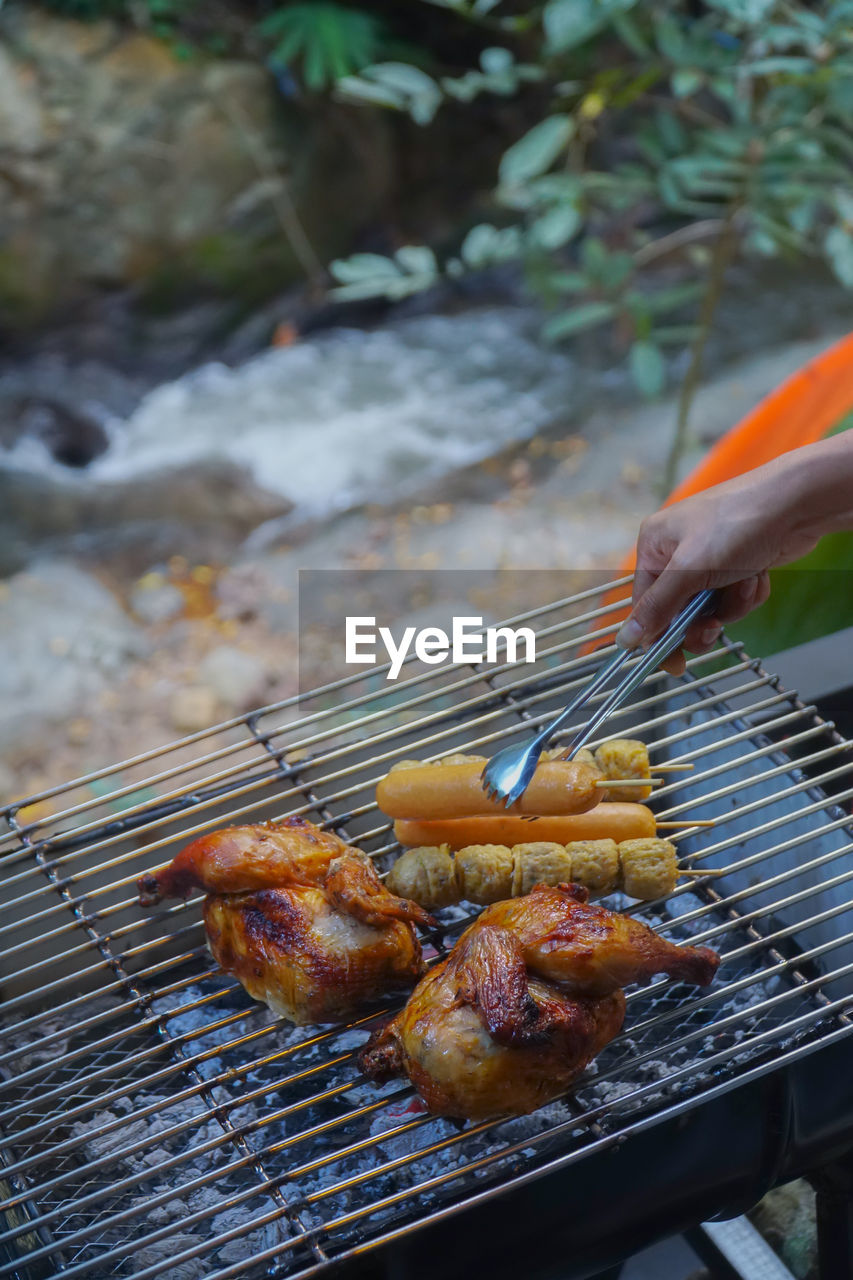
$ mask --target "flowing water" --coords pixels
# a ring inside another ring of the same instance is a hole
[[[604,432],[597,430],[598,464],[589,474],[588,486],[611,484],[615,451],[633,453],[640,408],[623,360],[612,355],[597,333],[575,342],[570,353],[547,346],[540,337],[542,316],[533,306],[490,305],[462,312],[396,318],[372,330],[339,327],[311,334],[288,347],[271,348],[235,367],[214,361],[141,394],[145,374],[126,376],[104,366],[38,364],[21,383],[20,370],[0,368],[0,572],[12,572],[35,554],[82,551],[100,556],[134,543],[152,560],[179,548],[187,554],[228,556],[256,527],[285,515],[288,528],[364,503],[385,504],[425,491],[440,492],[442,478],[544,431],[583,431],[595,411],[607,410]],[[821,348],[838,327],[839,291],[818,280],[763,281],[759,290],[751,275],[725,301],[705,360],[708,375],[733,360],[748,380],[752,364],[804,337]],[[4,404],[23,392],[83,414],[105,448],[87,461],[71,423],[57,449],[56,433],[21,430],[4,418]],[[655,406],[654,422],[643,421],[643,457],[662,455],[666,445],[651,436],[669,428],[663,405]],[[783,371],[757,377],[756,399],[812,352],[795,348]],[[747,409],[730,390],[722,430]],[[687,352],[674,350],[669,360],[672,387],[682,373]]]
[[[406,491],[425,478],[435,478],[491,454],[514,440],[527,438],[568,411],[577,377],[573,361],[564,353],[545,347],[537,336],[538,320],[531,312],[507,307],[457,315],[417,317],[372,332],[339,328],[282,348],[268,350],[235,369],[214,362],[149,392],[129,418],[105,417],[110,446],[82,472],[63,467],[40,441],[25,437],[0,454],[0,466],[50,477],[58,486],[99,487],[140,480],[175,468],[227,463],[241,469],[261,488],[285,498],[299,510],[316,515]]]

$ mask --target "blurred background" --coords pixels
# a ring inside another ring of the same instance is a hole
[[[29,793],[295,691],[298,569],[530,569],[617,572],[640,522],[758,402],[846,334],[853,277],[853,33],[853,5],[732,0],[711,3],[471,0],[341,3],[203,3],[199,0],[5,0],[0,18],[0,798]],[[802,638],[807,609],[797,600],[775,632],[750,634],[755,652],[773,652]],[[774,420],[748,429],[739,464],[754,465],[773,447]],[[813,634],[845,623],[843,593],[834,591],[827,615],[808,622]],[[836,396],[829,430],[846,425],[845,403]],[[842,564],[844,539],[823,563]]]
[[[702,487],[704,459],[728,432],[735,471],[852,421],[853,341],[847,335],[853,279],[853,4],[762,0],[434,0],[286,3],[270,0],[4,0],[0,13],[0,802],[30,794],[297,691],[298,570],[487,571],[489,598],[454,600],[491,620],[534,601],[502,594],[500,570],[546,570],[524,587],[620,571],[641,519],[681,484]],[[755,654],[771,654],[851,623],[849,593],[791,572],[778,576],[771,604],[741,632]],[[814,1274],[812,1194],[803,1186],[772,1193],[755,1219],[800,1279]],[[675,1247],[630,1271],[633,1279],[695,1272],[698,1258]],[[811,569],[853,568],[851,540],[844,534],[814,554]],[[25,821],[50,812],[50,798],[25,807]]]

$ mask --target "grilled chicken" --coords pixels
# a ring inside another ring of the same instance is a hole
[[[391,917],[379,924],[367,923],[336,907],[325,889],[308,886],[208,896],[204,906],[204,919],[211,951],[224,971],[237,977],[249,994],[296,1024],[333,1021],[348,1015],[366,1001],[412,987],[422,972],[421,947],[409,923]]]
[[[621,986],[662,973],[703,986],[710,982],[720,960],[707,948],[679,948],[665,941],[641,923],[587,903],[587,891],[577,884],[535,887],[528,897],[494,904],[462,936],[447,959],[421,980],[401,1013],[371,1039],[360,1058],[363,1071],[376,1080],[407,1074],[432,1112],[461,1118],[484,1119],[525,1113],[564,1093],[576,1076],[621,1029],[625,1003]]]
[[[435,967],[418,985],[401,1013],[369,1042],[360,1059],[364,1073],[380,1081],[399,1074],[407,1074],[432,1113],[479,1120],[525,1114],[562,1095],[590,1061],[621,1029],[626,1002],[620,989],[600,999],[569,997],[553,986],[529,977],[519,942],[506,928],[476,925],[465,933],[447,960]]]
[[[334,833],[322,830],[302,817],[292,816],[280,821],[227,828],[207,834],[189,844],[163,870],[140,878],[138,885],[140,904],[150,906],[170,897],[187,898],[197,888],[216,893],[231,893],[296,884],[319,884],[333,859],[346,852],[350,847]]]
[[[190,844],[161,872],[141,877],[138,886],[141,904],[148,906],[168,896],[187,897],[196,887],[208,890],[203,911],[210,949],[223,970],[237,977],[248,992],[297,1024],[333,1020],[353,1013],[363,1002],[414,985],[423,970],[421,949],[412,925],[432,927],[435,923],[422,907],[387,892],[370,860],[330,833],[324,832],[299,817],[282,821],[215,832]]]
[[[504,927],[517,937],[527,967],[540,977],[575,995],[602,996],[631,983],[645,983],[658,973],[703,987],[712,981],[720,958],[708,948],[676,946],[636,919],[587,902],[588,891],[578,884],[563,884],[553,887],[539,884],[525,897],[493,904],[482,913],[477,924]]]

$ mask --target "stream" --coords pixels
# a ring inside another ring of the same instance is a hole
[[[441,495],[444,479],[537,434],[588,433],[597,414],[630,444],[643,412],[624,365],[598,330],[575,341],[569,350],[549,347],[539,337],[543,313],[532,306],[495,303],[453,313],[392,316],[376,328],[337,327],[320,330],[232,365],[215,359],[161,384],[108,366],[56,358],[0,368],[0,574],[13,572],[38,556],[73,553],[95,561],[123,556],[134,571],[176,552],[228,560],[261,525],[282,533],[313,528],[340,512],[362,505],[383,506],[425,491]],[[846,320],[849,299],[834,283],[810,274],[757,277],[752,269],[732,281],[707,352],[706,376],[733,362],[739,367],[791,342],[837,331]],[[613,473],[612,442],[589,437],[606,472]],[[668,358],[672,386],[683,371],[687,353],[677,348]],[[33,399],[16,423],[9,407]]]
[[[395,500],[576,413],[589,395],[591,380],[566,353],[546,346],[538,339],[539,318],[531,309],[496,307],[462,314],[419,316],[373,330],[331,329],[284,347],[269,349],[233,369],[215,361],[148,391],[130,414],[121,418],[91,396],[84,407],[103,429],[105,448],[83,467],[71,467],[58,457],[55,441],[37,433],[24,434],[0,450],[0,484],[30,495],[27,505],[17,501],[15,537],[50,546],[51,538],[70,537],[78,547],[112,537],[119,526],[132,524],[140,535],[148,523],[155,541],[169,520],[189,527],[216,519],[211,492],[219,495],[222,525],[244,535],[254,522],[246,504],[255,508],[258,522],[287,513],[293,521],[322,518],[355,505]]]

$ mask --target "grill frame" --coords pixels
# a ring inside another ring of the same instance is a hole
[[[128,889],[140,871],[139,857],[145,857],[144,869],[167,859],[190,835],[234,819],[252,820],[268,787],[278,787],[276,802],[302,800],[277,812],[303,812],[372,847],[368,851],[380,858],[397,847],[387,841],[387,826],[361,828],[370,820],[371,805],[347,803],[371,787],[362,775],[363,767],[350,742],[336,744],[334,736],[348,732],[336,723],[341,711],[321,706],[294,724],[268,725],[270,718],[289,713],[298,702],[314,704],[359,688],[364,678],[358,675],[337,680],[310,694],[232,720],[114,767],[101,770],[65,787],[56,787],[0,812],[9,829],[0,839],[0,863],[13,869],[6,883],[24,886],[14,903],[26,913],[31,902],[38,907],[26,919],[38,928],[47,921],[46,942],[56,941],[66,957],[84,958],[89,951],[101,958],[85,978],[95,978],[102,970],[112,975],[110,987],[123,996],[122,1009],[136,1019],[135,1029],[141,1037],[153,1033],[153,1046],[140,1051],[142,1063],[156,1059],[159,1046],[168,1041],[175,1059],[165,1073],[202,1101],[221,1131],[210,1151],[237,1151],[237,1172],[250,1171],[257,1185],[232,1194],[237,1207],[266,1192],[271,1196],[270,1222],[283,1222],[301,1245],[296,1269],[279,1268],[280,1258],[294,1248],[293,1237],[279,1237],[248,1262],[237,1261],[208,1273],[215,1280],[258,1273],[258,1265],[269,1263],[269,1273],[300,1277],[319,1275],[344,1264],[351,1270],[386,1266],[395,1270],[404,1256],[419,1275],[424,1259],[418,1259],[419,1240],[430,1238],[443,1249],[460,1236],[458,1215],[465,1210],[467,1224],[482,1220],[500,1259],[506,1246],[508,1205],[526,1206],[533,1187],[538,1200],[543,1186],[571,1184],[575,1197],[580,1194],[577,1174],[593,1183],[589,1170],[619,1146],[623,1181],[644,1139],[651,1135],[651,1143],[666,1146],[665,1130],[702,1111],[721,1109],[730,1113],[731,1094],[755,1092],[757,1115],[779,1110],[778,1090],[784,1095],[787,1120],[781,1128],[771,1122],[763,1140],[757,1130],[743,1146],[738,1163],[741,1170],[758,1165],[749,1186],[765,1188],[784,1169],[794,1168],[799,1158],[788,1140],[797,1080],[818,1050],[826,1055],[851,1049],[847,1039],[853,1027],[847,1013],[853,999],[849,993],[831,998],[822,989],[833,976],[802,969],[840,947],[837,940],[806,948],[802,961],[788,949],[809,926],[808,922],[784,923],[768,936],[760,931],[769,914],[763,906],[738,915],[737,904],[760,891],[748,885],[721,896],[712,879],[676,890],[674,901],[690,895],[700,903],[683,916],[683,922],[716,918],[722,910],[730,914],[728,922],[718,921],[709,940],[744,930],[748,941],[739,949],[747,956],[766,954],[780,973],[791,977],[791,986],[768,1000],[775,1007],[802,995],[815,1003],[802,1015],[801,1025],[781,1024],[786,1033],[800,1029],[805,1036],[776,1059],[769,1055],[722,1080],[696,1090],[609,1129],[610,1117],[621,1109],[612,1102],[590,1110],[574,1099],[562,1129],[569,1138],[582,1127],[589,1138],[573,1149],[472,1192],[417,1219],[412,1217],[365,1240],[330,1249],[329,1228],[311,1226],[303,1203],[289,1204],[282,1190],[291,1175],[269,1174],[263,1149],[258,1153],[250,1139],[271,1123],[268,1117],[253,1123],[247,1133],[230,1119],[235,1103],[222,1104],[217,1076],[211,1085],[204,1073],[204,1062],[218,1058],[217,1050],[193,1051],[193,1040],[204,1040],[201,1031],[188,1036],[189,1054],[185,1053],[183,1039],[167,1028],[174,1015],[155,1007],[161,996],[146,989],[149,976],[126,963],[163,945],[155,940],[125,951],[122,939],[146,930],[133,923],[110,925],[110,920],[132,909],[132,897],[92,909],[92,899]],[[629,577],[615,584],[597,585],[575,595],[517,616],[508,624],[539,623],[537,639],[549,641],[569,632],[553,646],[553,653],[539,649],[540,661],[533,671],[513,680],[510,665],[468,664],[416,672],[398,683],[394,693],[411,695],[406,703],[388,711],[374,705],[382,700],[370,689],[343,704],[348,711],[375,707],[349,725],[369,733],[371,767],[380,774],[389,763],[405,754],[440,755],[463,746],[465,734],[477,729],[478,737],[468,745],[484,743],[487,750],[526,723],[537,725],[567,698],[569,684],[584,678],[590,663],[589,655],[579,652],[542,671],[541,662],[560,657],[593,638],[606,643],[613,635],[612,604],[604,593],[629,585]],[[767,757],[769,767],[762,772],[761,784],[790,776],[787,787],[740,807],[743,814],[787,798],[798,800],[805,793],[815,795],[804,808],[806,817],[832,807],[832,802],[816,793],[814,780],[800,778],[777,744],[759,742],[767,733],[744,721],[744,711],[719,710],[724,701],[703,676],[713,659],[704,657],[691,660],[685,680],[674,684],[660,674],[645,685],[632,705],[630,731],[639,715],[642,737],[657,733],[679,719],[668,705],[679,698],[702,694],[689,702],[690,718],[717,709],[712,727],[739,726],[722,741],[731,746],[754,739],[755,744],[739,763],[758,763]],[[853,768],[853,761],[832,765],[849,747],[842,737],[795,696],[783,690],[758,661],[747,657],[740,646],[725,639],[717,653],[730,656],[731,664],[719,680],[745,677],[736,687],[739,698],[751,698],[752,714],[788,708],[770,722],[777,730],[796,723],[801,727],[790,744],[799,747],[826,737],[828,745],[805,753],[805,763],[814,768],[829,764],[818,776],[830,784]],[[44,1213],[33,1198],[33,1187],[44,1186],[45,1179],[27,1183],[22,1180],[45,1158],[37,1153],[3,1161],[16,1185],[15,1209],[28,1220],[28,1231],[38,1233],[39,1245],[15,1264],[0,1257],[0,1274],[55,1274],[32,1269],[55,1256],[58,1266],[74,1274],[94,1275],[91,1258],[81,1262],[66,1256],[75,1232],[65,1233],[55,1244],[49,1230],[58,1212]],[[105,806],[131,799],[140,791],[139,782],[121,782],[123,772],[190,749],[195,757],[189,766],[180,762],[155,771],[148,785],[154,787],[214,765],[201,787],[192,779],[183,787],[173,788],[152,800],[143,796],[118,816],[107,821],[89,815]],[[703,772],[697,763],[707,754],[713,759],[720,742],[710,740],[691,755],[698,771],[695,777],[671,782],[661,789],[659,799],[688,792],[688,798],[669,805],[673,817],[697,800],[689,798],[691,783],[702,777],[712,788],[703,793],[705,805],[723,803],[746,786],[742,778],[723,786],[713,784],[733,767],[724,761]],[[21,810],[64,794],[69,796],[110,778],[119,779],[106,798],[78,799],[58,814],[21,821]],[[181,923],[184,916],[197,909],[198,897],[185,906],[171,907],[153,916],[159,928],[177,926],[164,936],[166,943],[180,941],[183,932],[191,935],[198,925]],[[22,967],[16,962],[36,945],[27,938],[2,953],[14,961],[16,982],[51,968],[57,957],[48,947],[45,957]],[[699,867],[744,841],[742,835],[701,842],[687,854],[691,865]],[[813,884],[786,896],[785,887],[800,874],[782,870],[760,888],[783,886],[781,902],[786,908],[807,901],[820,891]],[[106,852],[106,872],[130,863],[133,873],[91,888],[83,882],[102,873],[80,861],[98,852]],[[853,877],[853,839],[841,849],[833,849],[804,865],[814,872],[845,857],[851,869],[836,876],[839,888]],[[791,815],[783,813],[757,829],[762,836],[779,828],[779,853],[806,841],[812,833],[792,839],[786,833]],[[394,717],[437,703],[403,732],[421,734],[416,751],[409,741],[402,745]],[[241,739],[195,756],[195,749],[209,739],[246,730],[253,754],[247,760],[240,758],[247,748]],[[701,997],[689,996],[680,1001],[678,1011],[707,1007],[734,988],[727,982]],[[689,725],[658,737],[652,746],[669,750],[697,735]],[[852,825],[849,814],[839,812],[818,830],[827,836]],[[783,1036],[778,1026],[752,1036],[751,1050],[766,1042],[768,1049]],[[4,1011],[25,1009],[35,995],[24,990],[7,1001]],[[84,1028],[110,1023],[117,1010],[91,1013]],[[495,1125],[469,1127],[459,1139],[447,1138],[439,1146],[466,1142],[471,1133],[494,1129]],[[744,870],[769,858],[768,851],[760,849],[741,860]],[[62,977],[35,989],[42,998],[69,983]],[[256,1215],[248,1225],[239,1223],[232,1236],[238,1240],[268,1215]],[[424,1159],[423,1152],[393,1160],[402,1171]],[[599,1265],[601,1252],[591,1239],[588,1262],[578,1261],[579,1267]],[[262,1043],[280,1023],[276,1021],[247,1035]],[[121,852],[124,841],[154,834],[142,848]],[[157,1275],[152,1264],[139,1270],[109,1270],[102,1274]],[[267,1055],[287,1061],[306,1048],[298,1045]],[[381,1145],[388,1133],[355,1143],[366,1152]],[[337,1031],[321,1032],[310,1038],[311,1046],[334,1041]],[[292,758],[294,750],[328,744],[308,759]],[[15,1148],[16,1134],[6,1137],[0,1129],[0,1154]],[[385,1104],[379,1096],[359,1111],[362,1116],[380,1111]],[[520,1153],[537,1145],[537,1136],[525,1136],[516,1142]],[[779,1130],[772,1159],[766,1158],[767,1133]],[[238,800],[237,810],[224,815],[217,809],[223,799]],[[170,822],[188,815],[192,824],[178,832],[169,829]],[[19,1053],[15,1049],[0,1054],[0,1074]],[[221,1024],[239,1026],[245,1015],[239,1008]],[[27,1113],[23,1102],[3,1113],[7,1120]],[[396,1135],[432,1122],[419,1120],[390,1131]],[[39,1137],[50,1122],[46,1121],[25,1131],[31,1139]],[[724,1051],[733,1061],[745,1053],[737,1042]],[[175,965],[167,958],[152,966],[168,975]],[[309,776],[319,760],[328,771],[318,780]],[[839,1134],[853,1114],[853,1099],[836,1130]],[[843,904],[827,910],[831,920],[851,907]],[[84,1007],[93,997],[85,992],[70,1002]],[[215,1004],[219,993],[197,999],[196,1005]],[[18,927],[14,921],[0,927],[0,937]],[[647,915],[655,907],[643,904],[630,909]],[[505,1150],[488,1157],[500,1166],[506,1155]],[[478,1261],[483,1262],[482,1232],[478,1230]],[[68,820],[79,824],[70,833],[59,830]],[[42,882],[34,890],[26,887],[34,873]],[[477,690],[466,702],[455,701],[466,690]],[[369,1183],[370,1177],[356,1173],[349,1181]],[[256,1086],[260,1103],[272,1091]],[[438,743],[463,733],[463,743]],[[702,1061],[710,1068],[719,1055],[707,1055]],[[853,797],[853,778],[849,790],[842,789],[842,799]],[[742,1010],[731,1015],[736,1026],[745,1016]],[[200,1213],[201,1223],[215,1216],[212,1210]],[[44,894],[57,896],[48,907],[43,906]],[[204,1260],[212,1245],[194,1251]],[[222,1172],[214,1170],[204,1184],[220,1178]],[[0,1081],[0,1095],[11,1080],[5,1075]],[[550,1143],[559,1129],[544,1129]],[[107,1153],[101,1161],[107,1169],[114,1158]],[[655,1028],[663,1023],[652,1016],[646,1024]],[[37,1066],[30,1069],[38,1079],[46,1073]],[[83,1059],[90,1045],[72,1052]],[[663,1080],[668,1087],[678,1078],[672,1073]],[[645,999],[642,993],[633,993],[630,1003]],[[538,1212],[539,1225],[544,1226],[548,1214]],[[329,784],[337,784],[331,795],[322,793]],[[655,1081],[646,1086],[647,1094],[655,1094]],[[123,1030],[107,1034],[120,1042]],[[745,975],[746,989],[758,981]],[[599,1222],[590,1206],[587,1220]],[[697,1221],[692,1204],[687,1221]],[[178,977],[177,990],[190,984]],[[215,970],[210,971],[196,982],[209,980]],[[570,737],[574,726],[567,726],[563,736]],[[1,1249],[8,1233],[0,1230]],[[103,1068],[109,1081],[112,1063]],[[683,834],[688,842],[692,833],[688,826]],[[567,1275],[565,1259],[561,1259],[562,1275]],[[399,1195],[412,1198],[409,1188]],[[853,963],[841,967],[847,975]],[[370,1022],[369,1016],[352,1025]],[[629,1022],[628,1035],[637,1028]],[[562,1223],[557,1213],[554,1229]],[[37,1014],[30,1021],[38,1028]],[[375,1202],[368,1211],[378,1213]],[[267,798],[261,806],[266,816]],[[581,1269],[570,1274],[589,1274]],[[458,919],[456,929],[467,921]]]

